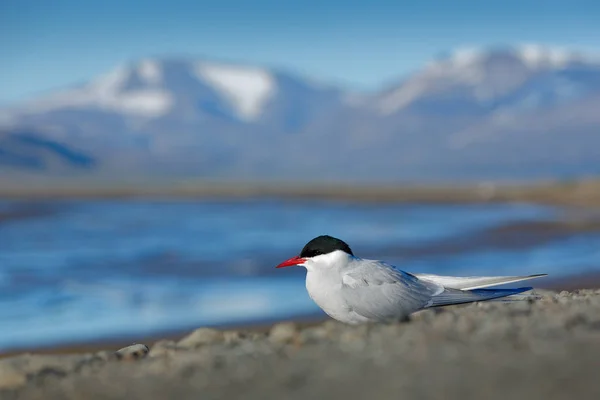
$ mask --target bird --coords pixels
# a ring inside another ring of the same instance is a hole
[[[482,276],[460,277],[406,272],[395,266],[379,260],[363,259],[355,256],[348,244],[342,240],[328,235],[321,235],[311,240],[304,246],[299,255],[288,259],[277,265],[276,268],[299,266],[306,268],[306,288],[310,297],[329,317],[346,324],[354,325],[370,323],[387,323],[405,321],[413,313],[429,308],[485,301],[516,295],[531,290],[532,286],[510,289],[483,289],[489,287],[543,277],[548,274],[539,274],[524,276]]]

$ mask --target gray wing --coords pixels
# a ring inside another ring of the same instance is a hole
[[[432,297],[445,291],[443,286],[433,282],[421,281],[416,277],[381,261],[357,259],[349,265],[342,277],[342,294],[349,307],[358,314],[366,318],[379,320],[398,319],[427,306]]]

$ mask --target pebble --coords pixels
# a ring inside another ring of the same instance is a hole
[[[148,354],[149,350],[148,346],[141,344],[133,344],[133,345],[122,348],[116,351],[115,354],[119,360],[124,360],[128,361],[133,360],[144,358]]]
[[[215,329],[209,328],[199,328],[194,331],[190,334],[182,339],[177,343],[177,346],[182,348],[189,349],[197,348],[201,346],[222,342],[224,340],[224,336],[223,332]]]

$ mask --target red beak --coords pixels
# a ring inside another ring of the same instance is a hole
[[[276,268],[280,268],[298,265],[303,263],[307,260],[298,256],[295,256],[283,262],[276,266]]]

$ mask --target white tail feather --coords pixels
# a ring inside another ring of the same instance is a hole
[[[518,282],[547,276],[547,274],[538,274],[526,276],[507,276],[485,277],[461,277],[441,276],[429,274],[412,274],[422,280],[432,282],[443,286],[447,288],[462,290],[470,290],[483,288],[505,284]]]

